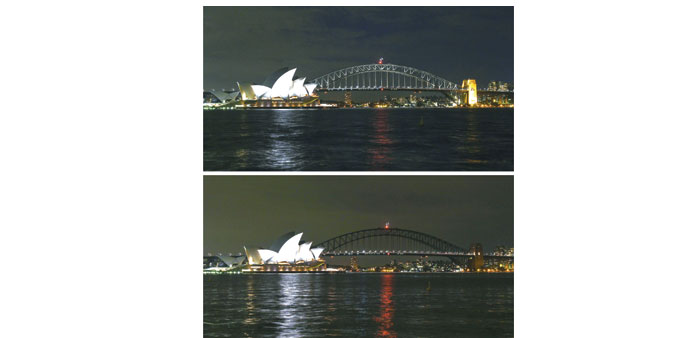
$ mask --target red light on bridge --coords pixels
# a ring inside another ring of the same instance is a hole
[[[385,225],[385,229],[389,229],[389,223],[388,221]]]
[[[382,64],[383,62],[383,58],[380,58],[378,62],[378,64]]]

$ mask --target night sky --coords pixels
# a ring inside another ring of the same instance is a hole
[[[282,67],[298,67],[296,77],[314,78],[345,67],[376,62],[382,56],[385,62],[414,67],[457,83],[466,78],[475,78],[479,86],[484,88],[490,80],[513,82],[513,7],[204,7],[204,89],[236,89],[236,82],[261,83],[269,74]]]
[[[304,232],[303,239],[317,243],[348,232],[382,226],[389,220],[390,226],[423,232],[439,237],[465,248],[479,241],[488,252],[498,245],[513,247],[513,176],[204,176],[204,253],[241,253],[243,245],[269,247],[276,238],[289,231]]]

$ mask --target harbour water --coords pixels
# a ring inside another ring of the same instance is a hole
[[[349,274],[270,274],[204,275],[204,337],[470,337],[513,337],[513,274],[428,273],[422,274],[353,273]]]
[[[260,109],[204,111],[204,171],[335,171],[513,171],[513,108],[455,109],[440,108],[426,109],[385,108],[381,109]]]

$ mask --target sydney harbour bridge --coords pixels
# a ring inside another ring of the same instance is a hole
[[[309,82],[316,85],[316,92],[361,91],[395,91],[438,92],[444,95],[454,102],[469,104],[475,104],[481,96],[485,98],[502,98],[513,97],[513,92],[485,90],[478,90],[474,79],[466,79],[460,84],[423,70],[402,65],[377,63],[353,66],[337,70],[313,79]]]
[[[425,71],[411,67],[392,64],[366,64],[340,69],[316,78],[309,82],[317,84],[317,90],[328,91],[356,91],[389,90],[432,91],[455,91],[462,90],[461,86],[455,83]]]
[[[387,225],[386,227],[368,229],[351,232],[334,237],[317,244],[314,246],[324,248],[322,256],[374,256],[409,255],[446,257],[457,263],[475,257],[481,256],[486,259],[506,259],[513,260],[513,255],[489,253],[483,253],[480,245],[472,247],[468,250],[445,240],[426,233],[398,228],[392,228]]]

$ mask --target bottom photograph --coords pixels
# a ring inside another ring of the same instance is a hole
[[[511,337],[514,333],[514,273],[513,176],[266,176],[204,176],[203,330],[206,337]]]

